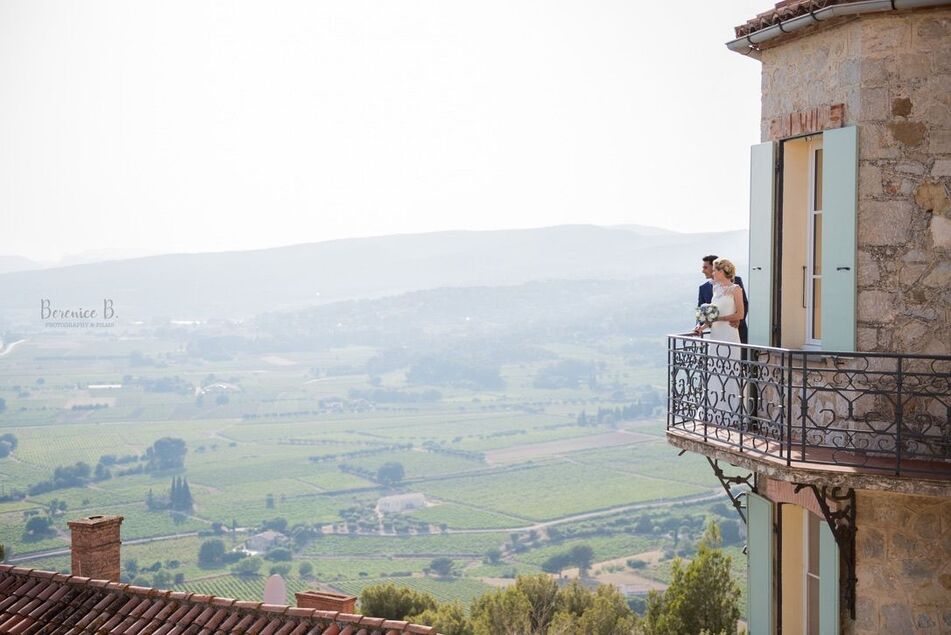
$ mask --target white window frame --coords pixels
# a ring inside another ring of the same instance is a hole
[[[813,328],[814,324],[813,318],[816,299],[814,295],[814,279],[819,279],[821,284],[822,274],[815,275],[813,264],[817,258],[814,253],[815,239],[816,217],[822,214],[823,209],[815,210],[816,194],[816,152],[822,149],[822,134],[808,140],[808,201],[806,219],[807,229],[805,288],[806,306],[804,348],[816,350],[821,348],[821,338],[814,337]],[[821,259],[821,252],[817,257]]]

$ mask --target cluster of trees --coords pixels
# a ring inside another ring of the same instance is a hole
[[[364,390],[354,388],[349,390],[348,395],[350,399],[364,399],[373,403],[431,403],[440,401],[443,395],[437,390],[433,389],[422,391],[402,391],[394,389],[378,388]]]
[[[575,581],[561,587],[556,580],[544,575],[518,577],[513,586],[488,592],[473,601],[468,611],[459,603],[440,603],[430,595],[390,584],[365,587],[360,596],[360,611],[365,614],[392,619],[403,619],[436,627],[439,632],[449,635],[495,635],[502,633],[525,635],[677,635],[707,633],[721,635],[734,635],[737,631],[740,591],[730,574],[731,559],[716,548],[720,533],[712,523],[700,542],[696,556],[688,562],[674,560],[672,584],[664,591],[649,594],[643,618],[634,613],[623,596],[612,585],[603,585],[591,590]]]
[[[169,497],[170,508],[175,511],[181,511],[190,512],[193,508],[193,500],[187,480],[183,477],[175,477],[172,481]]]
[[[431,560],[430,564],[426,567],[424,571],[441,577],[451,577],[456,574],[455,563],[452,559],[444,556],[440,556]]]
[[[80,461],[72,465],[66,466],[59,466],[55,468],[51,479],[32,484],[28,488],[29,495],[36,495],[59,489],[74,487],[83,486],[91,480],[93,476],[93,468],[87,463]]]
[[[198,557],[199,566],[205,568],[216,568],[232,564],[232,571],[241,576],[251,576],[259,574],[264,563],[262,559],[256,556],[248,557],[244,551],[229,551],[222,540],[215,538],[204,541],[199,548]],[[266,559],[278,562],[270,567],[270,574],[286,575],[290,572],[292,555],[290,550],[285,548],[274,548],[265,555]],[[312,573],[312,564],[309,569]]]
[[[395,486],[403,480],[405,476],[405,470],[401,463],[395,462],[386,462],[375,471],[358,465],[344,463],[337,465],[340,471],[357,475],[367,479],[375,481],[387,487]]]
[[[375,480],[385,486],[393,486],[401,482],[405,476],[405,471],[403,465],[398,462],[386,462],[377,469]]]
[[[542,568],[545,572],[561,574],[564,569],[572,567],[577,567],[582,577],[586,576],[594,560],[594,551],[588,544],[578,544],[563,552],[554,555],[543,561]]]
[[[575,582],[563,587],[547,576],[518,577],[513,586],[487,593],[472,601],[468,614],[460,603],[438,603],[431,595],[389,585],[367,587],[360,595],[360,605],[362,613],[393,619],[404,619],[436,627],[439,632],[449,635],[495,635],[502,633],[533,635],[573,635],[577,633],[596,635],[616,635],[632,633],[638,619],[614,586],[602,586],[592,591]]]
[[[594,362],[587,362],[571,359],[566,359],[540,369],[533,382],[534,387],[550,389],[571,388],[578,388],[584,384],[593,389],[598,388],[598,365]]]
[[[506,386],[506,382],[502,377],[499,365],[486,362],[460,360],[452,357],[423,356],[409,368],[406,376],[408,381],[416,384],[441,385],[478,390],[503,390]]]
[[[163,510],[168,509],[177,512],[191,512],[193,509],[193,500],[187,480],[183,477],[173,477],[167,497],[160,498],[156,498],[150,487],[146,499],[146,506],[150,511]]]
[[[139,462],[141,458],[139,455],[125,455],[121,456],[111,455],[103,455],[100,458],[95,470],[96,480],[102,480],[110,478],[114,475],[119,476],[123,476],[135,474],[142,474],[145,470],[145,466]],[[113,470],[119,466],[128,464],[135,464],[130,467],[122,469]]]
[[[146,392],[169,393],[175,393],[183,395],[188,395],[194,393],[194,386],[189,382],[177,376],[171,377],[150,378],[146,377],[131,377],[131,375],[125,383],[132,385],[140,385]]]
[[[5,433],[0,436],[0,459],[7,457],[15,450],[18,444],[18,441],[16,436],[10,433]]]
[[[24,540],[38,540],[49,536],[55,533],[51,519],[46,516],[37,515],[29,518],[25,524],[23,536]]]
[[[112,478],[111,466],[121,463],[127,463],[133,460],[143,460],[144,464],[121,471],[120,475],[132,474],[149,471],[183,468],[185,455],[187,451],[184,440],[175,438],[165,437],[154,442],[142,457],[135,458],[130,456],[118,458],[114,455],[103,455],[94,468],[87,463],[79,461],[72,465],[56,466],[51,479],[29,485],[26,492],[30,495],[37,495],[55,490],[73,487],[81,487],[92,481],[100,481]]]
[[[593,415],[588,415],[584,409],[577,417],[577,424],[580,426],[610,424],[626,420],[630,420],[652,416],[657,405],[652,398],[647,400],[640,400],[625,406],[618,406],[614,408],[598,408],[597,412]]]
[[[102,455],[99,460],[101,464],[108,467],[138,462],[140,457],[136,454],[123,455],[119,456],[110,454],[108,455]]]
[[[340,459],[350,459],[401,450],[411,449],[414,447],[412,443],[404,443],[400,444],[380,444],[363,450],[349,451],[337,454],[333,453],[310,456],[308,460],[313,463],[330,462]],[[286,442],[292,445],[318,445],[305,439],[290,439]]]
[[[648,596],[646,612],[642,621],[642,632],[646,635],[679,635],[683,633],[736,633],[736,624],[740,617],[739,600],[741,591],[731,576],[731,558],[716,548],[720,543],[720,534],[716,523],[710,523],[698,546],[697,554],[686,564],[678,558],[673,561],[671,585],[663,592],[652,591]]]
[[[277,517],[263,521],[259,527],[260,532],[272,530],[289,536],[298,547],[303,547],[314,539],[323,535],[320,524],[310,525],[301,522],[290,527],[287,520],[282,517]],[[232,518],[232,537],[235,538],[235,531],[236,521]]]
[[[140,565],[136,559],[128,559],[123,564],[122,571],[120,577],[121,581],[137,585],[162,589],[166,589],[171,585],[179,585],[185,583],[185,573],[173,571],[180,567],[180,562],[176,560],[169,560],[164,563],[157,561],[148,566]]]
[[[101,409],[105,409],[109,407],[109,403],[91,403],[87,404],[76,404],[72,405],[71,410],[76,411],[88,411]]]
[[[207,568],[212,568],[236,562],[245,556],[244,552],[236,551],[228,551],[223,540],[216,538],[206,540],[200,545],[198,555],[198,562],[199,566]]]
[[[34,509],[28,510],[23,513],[26,520],[24,528],[23,537],[24,541],[34,541],[55,535],[54,521],[56,517],[64,514],[68,508],[67,502],[56,499],[52,499],[46,505],[46,515],[41,515],[41,511]]]
[[[182,469],[187,451],[185,440],[178,438],[164,437],[157,440],[147,449],[143,459],[146,463],[145,471],[156,471]]]
[[[431,452],[464,458],[479,462],[485,461],[485,453],[442,446],[437,441],[428,440],[422,443],[424,448]],[[455,437],[452,442],[456,442]],[[457,440],[461,440],[460,436]]]

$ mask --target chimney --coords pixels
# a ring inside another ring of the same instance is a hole
[[[295,593],[298,608],[302,608],[335,611],[349,614],[353,614],[355,610],[356,596],[350,596],[341,594],[311,590]]]
[[[120,516],[96,516],[70,521],[67,523],[71,531],[71,566],[73,575],[88,577],[94,579],[104,579],[119,582],[120,574],[120,526],[124,518]]]

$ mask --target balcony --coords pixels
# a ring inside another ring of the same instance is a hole
[[[951,491],[951,356],[906,355],[883,353],[838,353],[731,344],[688,335],[668,336],[668,398],[667,437],[673,445],[776,477],[801,483],[823,483],[870,489],[883,489],[913,493],[948,495]]]

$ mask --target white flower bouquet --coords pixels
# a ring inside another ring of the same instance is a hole
[[[713,324],[719,317],[719,311],[716,305],[705,303],[696,308],[695,314],[697,323],[709,326]]]

